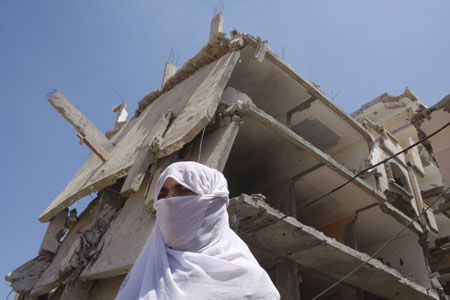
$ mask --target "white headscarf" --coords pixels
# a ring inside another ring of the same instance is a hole
[[[262,269],[245,244],[229,227],[226,207],[229,201],[227,183],[223,175],[216,170],[194,162],[178,162],[169,166],[160,176],[155,193],[156,222],[148,241],[122,285],[116,300],[138,300],[219,299],[280,299],[279,294],[266,272]],[[168,176],[197,194],[193,196],[182,196],[156,200],[161,189]]]

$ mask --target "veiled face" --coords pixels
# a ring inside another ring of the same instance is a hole
[[[165,181],[159,193],[157,198],[159,199],[176,197],[183,196],[197,195],[196,193],[190,190],[171,177],[168,177]]]

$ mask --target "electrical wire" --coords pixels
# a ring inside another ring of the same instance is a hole
[[[342,188],[355,179],[364,173],[396,157],[401,154],[406,152],[411,149],[428,139],[432,137],[450,125],[450,121],[448,123],[428,136],[427,136],[423,138],[417,142],[409,146],[403,150],[398,152],[395,154],[381,161],[376,164],[369,167],[361,171],[355,175],[353,177],[343,184],[315,199],[311,201],[303,207],[307,207],[322,199],[331,194]]]
[[[310,300],[315,300],[329,291],[333,288],[341,283],[346,279],[353,275],[355,273],[370,261],[379,253],[391,243],[405,230],[412,224],[416,221],[437,202],[450,190],[450,187],[443,192],[424,210],[400,230],[390,239],[385,243],[377,250],[375,252],[372,256],[350,272],[348,273],[335,283],[317,295],[313,298]]]
[[[450,189],[450,187],[444,191],[424,210],[407,224],[396,234],[378,249],[372,256],[350,272],[348,273],[335,283],[317,295],[311,300],[315,300],[329,291],[341,283],[346,279],[350,277],[375,257],[379,253],[391,243],[404,231],[412,224],[416,221],[425,213],[435,205]],[[343,184],[326,193],[310,202],[304,207],[306,207],[318,201],[342,188],[355,179],[367,171],[376,167],[394,158],[403,153],[404,153],[423,142],[429,139],[450,125],[450,122],[449,122],[431,134],[421,139],[417,142],[409,146],[403,150],[381,161],[380,162],[361,171],[354,176]],[[261,229],[269,225],[285,219],[294,212],[290,212],[292,213],[287,214],[282,217],[272,221],[267,222],[256,227],[251,228],[239,234],[241,236],[247,233],[256,231]]]
[[[361,171],[339,186],[326,193],[311,201],[301,208],[305,208],[339,190],[347,185],[364,173],[382,164],[415,147],[421,143],[429,139],[450,125],[450,121],[443,126],[429,135],[421,139],[417,142],[409,146],[403,150],[398,152],[391,156]],[[250,232],[254,232],[259,230],[269,225],[283,220],[296,212],[297,211],[292,211],[287,213],[282,217],[250,228],[238,234],[241,236]]]
[[[7,294],[6,300],[8,300],[10,295],[11,295],[14,290],[12,288],[11,290],[8,295]]]

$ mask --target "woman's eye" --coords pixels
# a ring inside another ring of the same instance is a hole
[[[190,190],[186,188],[184,188],[180,190],[179,193],[181,195],[191,195],[196,194]]]

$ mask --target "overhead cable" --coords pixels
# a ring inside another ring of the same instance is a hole
[[[450,187],[443,192],[425,209],[418,215],[407,224],[377,250],[374,253],[370,258],[366,260],[358,266],[344,276],[332,285],[317,295],[310,300],[315,300],[329,291],[333,288],[338,285],[351,276],[355,273],[370,261],[392,242],[405,230],[412,224],[416,221],[425,213],[449,191]]]
[[[401,154],[406,152],[411,149],[435,135],[446,128],[446,127],[450,125],[450,122],[449,122],[431,134],[421,139],[417,142],[409,146],[403,150],[398,152],[395,154],[359,172],[350,179],[343,184],[313,200],[306,204],[304,207],[307,207],[322,199],[331,194],[342,188],[364,173],[396,157]]]

